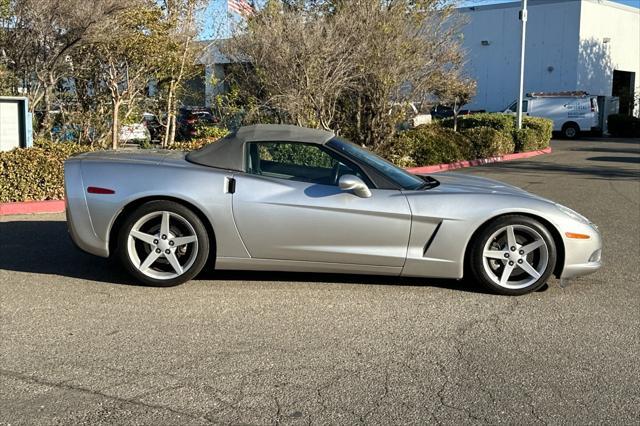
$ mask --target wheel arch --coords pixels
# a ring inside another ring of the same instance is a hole
[[[557,255],[556,262],[553,273],[558,279],[561,275],[564,267],[565,259],[565,249],[564,242],[558,229],[548,220],[541,216],[526,212],[516,212],[518,211],[500,214],[492,217],[483,222],[473,233],[466,244],[464,255],[464,270],[463,275],[466,275],[469,267],[469,263],[471,243],[480,232],[493,221],[502,217],[509,216],[525,216],[538,221],[545,226],[552,236],[556,247]]]
[[[211,259],[215,260],[215,256],[217,245],[216,236],[211,222],[201,209],[192,203],[176,197],[166,196],[147,196],[131,201],[123,207],[117,215],[109,231],[109,239],[108,244],[110,257],[115,253],[117,245],[117,237],[126,219],[135,209],[144,204],[151,201],[171,201],[180,204],[194,212],[202,222],[206,228],[209,239],[210,246],[209,257],[207,260],[207,264]]]
[[[561,128],[561,130],[563,133],[565,129],[569,127],[574,127],[578,129],[579,132],[581,129],[580,125],[575,121],[570,120],[565,122],[564,122]]]

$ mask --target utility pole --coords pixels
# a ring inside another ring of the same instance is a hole
[[[523,106],[524,90],[525,57],[526,34],[527,16],[527,0],[522,0],[522,9],[520,12],[520,19],[522,23],[521,44],[520,76],[519,92],[517,112],[517,128],[522,129]]]

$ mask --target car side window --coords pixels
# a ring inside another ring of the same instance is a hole
[[[255,142],[247,144],[247,173],[282,179],[292,180],[327,185],[338,185],[339,177],[345,174],[352,174],[363,178],[363,174],[357,167],[345,164],[337,155],[328,150],[324,149],[319,145],[294,142]]]
[[[515,113],[517,112],[518,104],[516,101],[509,106],[508,110]],[[523,112],[528,112],[528,100],[523,100]]]

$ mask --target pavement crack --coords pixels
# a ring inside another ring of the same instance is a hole
[[[67,384],[68,380],[58,382],[54,382],[39,378],[30,376],[17,372],[0,369],[0,375],[5,377],[59,389],[83,393],[118,402],[128,404],[139,406],[149,409],[156,409],[170,412],[179,416],[184,416],[196,420],[204,420],[210,423],[210,421],[204,417],[185,412],[161,405],[145,403],[134,399],[128,399],[106,394],[102,392],[79,386]]]
[[[282,416],[281,407],[281,406],[277,397],[274,397],[274,399],[276,406],[277,409],[275,417],[275,424],[278,425],[280,424]]]
[[[465,365],[467,370],[473,373],[473,378],[477,383],[479,388],[487,397],[490,402],[494,405],[498,402],[493,393],[486,385],[483,378],[479,374],[473,364],[463,350],[465,337],[469,331],[484,324],[489,324],[500,333],[503,331],[501,324],[501,318],[512,314],[519,305],[518,299],[514,299],[507,308],[489,315],[483,318],[473,320],[465,323],[458,327],[454,335],[454,348],[456,355],[456,359],[461,363]],[[491,422],[484,418],[474,415],[471,408],[460,407],[447,402],[445,394],[447,387],[454,384],[447,373],[447,368],[442,364],[437,362],[435,363],[444,379],[444,382],[437,394],[441,407],[445,407],[451,409],[464,413],[469,419],[490,424]],[[434,412],[433,416],[437,417]]]

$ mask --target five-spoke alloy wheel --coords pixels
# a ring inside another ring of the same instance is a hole
[[[118,236],[118,253],[125,268],[143,283],[156,286],[172,286],[188,281],[201,271],[208,257],[209,243],[207,232],[202,222],[191,210],[180,204],[169,201],[153,201],[143,204],[128,216]]]
[[[529,217],[512,215],[499,218],[491,222],[481,230],[472,243],[470,254],[470,268],[475,278],[492,291],[502,294],[517,295],[528,293],[542,287],[554,270],[556,259],[556,248],[552,237],[547,229],[539,222]]]

